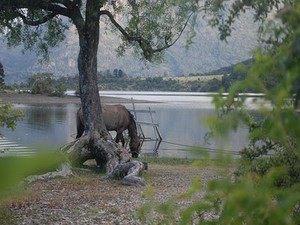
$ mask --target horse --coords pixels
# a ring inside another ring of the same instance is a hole
[[[105,125],[108,131],[116,131],[116,136],[115,140],[117,143],[121,140],[123,148],[125,144],[125,141],[123,135],[123,131],[127,129],[130,139],[129,146],[132,157],[137,158],[139,154],[141,141],[137,133],[137,128],[135,120],[133,115],[129,112],[125,106],[119,104],[117,105],[110,105],[102,104],[102,113]],[[82,109],[80,107],[77,112],[76,118],[77,130],[77,134],[76,139],[82,136],[84,129],[84,125]]]

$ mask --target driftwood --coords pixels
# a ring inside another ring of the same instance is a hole
[[[66,163],[61,165],[60,166],[57,170],[53,172],[49,172],[45,174],[41,175],[36,175],[28,176],[26,179],[25,177],[25,182],[30,183],[37,182],[35,181],[48,180],[53,179],[59,177],[65,177],[74,176],[74,174],[70,165]]]
[[[121,183],[125,185],[136,186],[144,186],[145,182],[144,178],[140,177],[139,176],[148,168],[148,164],[144,162],[132,161],[124,163],[123,163],[116,166],[116,167],[112,172],[108,174],[108,178],[117,179],[121,179]]]

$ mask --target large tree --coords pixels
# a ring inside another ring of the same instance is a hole
[[[4,78],[5,76],[3,66],[1,62],[0,63],[0,89],[3,85],[4,87]]]
[[[147,60],[151,61],[160,56],[164,49],[172,46],[178,39],[190,20],[192,25],[195,20],[190,19],[198,9],[198,1],[174,0],[163,1],[147,0],[72,0],[0,0],[0,32],[6,36],[9,45],[23,44],[25,49],[35,49],[46,57],[48,56],[48,46],[53,47],[64,38],[64,32],[70,25],[74,25],[78,33],[80,50],[78,55],[79,89],[85,124],[85,135],[73,144],[71,153],[75,161],[82,162],[90,158],[98,158],[110,171],[120,160],[120,152],[126,155],[123,150],[112,142],[103,122],[99,93],[96,76],[97,72],[97,57],[100,27],[100,17],[105,17],[123,41],[119,49],[120,54],[127,48],[132,47]]]

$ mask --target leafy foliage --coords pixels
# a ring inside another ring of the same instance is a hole
[[[59,17],[55,17],[45,22],[48,29],[42,26],[38,26],[38,24],[34,24],[36,29],[32,29],[32,26],[29,21],[27,21],[26,16],[32,21],[39,21],[46,17],[46,13],[32,8],[27,11],[27,15],[20,18],[12,19],[23,14],[16,9],[11,8],[13,9],[5,11],[1,10],[0,17],[0,34],[5,35],[9,47],[14,47],[23,44],[24,48],[24,51],[29,50],[34,50],[45,59],[48,60],[49,52],[49,47],[53,47],[55,46],[64,39],[64,31],[68,28],[68,24],[67,24]],[[22,22],[26,21],[25,23]]]
[[[170,198],[166,202],[162,203],[155,201],[154,196],[153,189],[149,186],[144,193],[147,200],[146,204],[140,208],[137,214],[138,218],[145,224],[202,224],[206,225],[219,224],[231,224],[235,225],[244,224],[298,224],[300,218],[296,216],[296,210],[300,209],[295,207],[300,200],[299,193],[299,184],[293,186],[285,189],[275,188],[274,183],[279,176],[286,171],[280,169],[272,169],[263,177],[257,177],[253,179],[252,175],[248,174],[235,182],[228,178],[209,181],[207,185],[201,183],[201,179],[195,179],[192,184],[191,188],[186,192],[179,196]],[[192,201],[188,206],[183,207],[178,204],[183,199]],[[203,190],[205,193],[199,200],[199,192],[203,194]]]
[[[50,151],[44,150],[40,150],[40,153],[34,155],[29,157],[0,157],[0,177],[1,181],[0,188],[0,199],[5,197],[5,194],[10,191],[25,178],[30,175],[41,174],[51,171],[55,170],[60,163],[64,162],[64,158],[62,154],[54,153]]]
[[[11,129],[15,129],[17,121],[22,119],[23,115],[21,111],[13,109],[13,106],[10,104],[7,104],[0,106],[0,127],[6,126],[6,127]],[[1,104],[1,100],[0,102]]]
[[[24,199],[24,191],[22,188],[22,184],[24,184],[24,180],[27,176],[45,173],[56,169],[58,165],[64,161],[63,155],[40,149],[41,152],[29,157],[21,157],[17,156],[9,157],[0,157],[0,177],[1,181],[0,186],[0,218],[1,224],[16,224],[13,213],[9,207],[8,209],[7,200],[12,201],[13,198],[18,195],[18,196],[22,195]],[[22,200],[18,200],[17,204],[19,208],[23,207],[25,204]]]
[[[13,109],[13,106],[10,104],[9,104],[0,105],[0,128],[1,127],[6,126],[6,127],[11,129],[15,129],[17,121],[22,119],[23,115],[21,111]],[[0,64],[0,89],[4,84],[4,71],[1,61]],[[2,100],[0,98],[0,104]]]
[[[291,186],[295,183],[300,182],[300,170],[299,165],[300,159],[299,150],[300,138],[299,140],[300,127],[299,129],[300,117],[298,111],[298,105],[299,97],[297,94],[299,91],[299,61],[297,49],[299,44],[298,40],[299,32],[294,25],[300,22],[300,16],[297,10],[300,6],[299,2],[294,9],[290,8],[286,13],[279,15],[286,28],[279,36],[284,37],[287,29],[290,33],[284,39],[280,46],[273,48],[268,52],[257,51],[255,56],[256,61],[250,70],[247,79],[243,82],[235,84],[230,90],[230,97],[225,101],[218,100],[219,107],[223,108],[231,102],[235,107],[241,107],[245,99],[241,98],[239,102],[234,103],[234,96],[241,92],[246,88],[251,88],[265,94],[265,98],[269,105],[265,105],[259,109],[263,119],[258,120],[247,114],[245,110],[241,110],[240,116],[234,118],[240,118],[250,129],[250,145],[242,151],[243,161],[242,167],[249,165],[246,170],[256,172],[261,175],[265,174],[270,169],[274,167],[287,167],[287,173],[278,180],[277,184],[281,186]],[[269,80],[274,80],[271,86]],[[265,158],[261,156],[271,155]],[[277,28],[274,32],[278,32]]]
[[[196,1],[175,0],[160,2],[151,2],[144,0],[130,1],[109,1],[105,0],[92,3],[104,21],[111,25],[112,30],[116,31],[116,35],[120,35],[122,42],[118,49],[118,54],[123,54],[127,48],[133,47],[138,55],[142,55],[142,58],[151,61],[157,59],[162,59],[162,51],[167,48],[172,46],[178,39],[182,35],[184,28],[188,26],[187,22],[190,17],[190,29],[187,33],[187,38],[189,41],[194,34],[193,28],[198,9],[198,5]],[[81,32],[82,27],[89,18],[84,16],[85,12],[93,13],[87,9],[90,1],[69,1],[59,4],[55,1],[48,1],[22,2],[0,1],[1,5],[0,22],[0,34],[3,34],[7,38],[9,47],[24,44],[24,50],[35,50],[46,59],[48,59],[49,47],[54,47],[65,38],[65,31],[70,27],[72,23],[76,26],[77,31]],[[117,17],[124,14],[124,19],[122,23],[117,22]],[[93,15],[98,20],[97,16]]]
[[[167,214],[160,208],[166,204],[168,209],[177,205],[170,201],[162,204],[157,203],[150,206],[148,211],[144,209],[141,219],[146,218],[145,213],[154,209],[160,219],[167,224],[177,223],[182,224],[196,223],[201,224],[300,224],[300,199],[299,195],[300,187],[300,116],[298,110],[299,94],[299,75],[300,70],[299,55],[299,32],[298,25],[300,21],[300,1],[288,1],[289,4],[279,4],[280,1],[234,1],[229,10],[229,21],[219,20],[225,15],[217,14],[214,25],[221,25],[221,38],[230,34],[228,27],[239,14],[247,6],[256,10],[255,19],[264,21],[268,12],[275,8],[283,8],[276,16],[278,26],[270,29],[269,37],[273,37],[270,48],[258,49],[255,53],[255,61],[248,71],[246,79],[234,83],[229,89],[229,94],[226,99],[221,95],[215,96],[214,101],[216,107],[220,112],[220,118],[212,117],[209,122],[216,134],[223,136],[227,134],[229,130],[236,129],[242,123],[249,128],[250,144],[242,152],[242,156],[233,181],[230,177],[209,182],[207,186],[194,185],[189,193],[197,193],[205,189],[205,195],[200,200],[196,200],[189,206],[182,209],[176,209],[181,213],[171,221],[167,220],[174,214],[175,210]],[[250,113],[245,106],[246,98],[238,95],[249,89],[264,93],[264,101],[257,101],[256,103],[259,114]],[[211,1],[219,13],[227,9],[223,3],[228,1]],[[160,224],[152,219],[149,224]],[[224,94],[221,89],[220,94]]]
[[[226,40],[227,37],[231,35],[232,30],[234,29],[234,25],[235,21],[239,19],[245,11],[251,11],[253,14],[254,21],[258,22],[262,22],[259,30],[261,31],[264,25],[264,22],[270,18],[269,15],[273,13],[282,8],[282,6],[293,4],[293,0],[289,1],[281,0],[264,0],[266,1],[254,0],[249,1],[241,0],[236,0],[232,1],[226,0],[207,0],[205,6],[205,15],[209,20],[210,25],[213,27],[217,27],[219,31],[221,40]]]
[[[66,87],[63,83],[55,82],[54,77],[53,79],[53,74],[47,73],[39,73],[33,75],[28,79],[28,83],[30,90],[32,94],[38,94],[61,97],[65,95]]]
[[[222,116],[223,122],[215,120],[214,127],[224,126],[224,121],[234,127],[241,122],[249,127],[250,144],[241,151],[242,158],[236,174],[244,180],[246,176],[252,182],[259,184],[261,180],[268,179],[269,174],[277,174],[273,178],[269,189],[274,199],[277,199],[277,193],[272,193],[272,189],[278,191],[288,199],[283,201],[289,204],[288,210],[281,207],[278,212],[282,217],[277,219],[287,218],[280,223],[287,224],[299,224],[299,199],[293,201],[293,191],[299,191],[300,175],[300,141],[299,136],[300,130],[299,126],[300,120],[300,116],[298,110],[299,94],[299,61],[298,42],[299,30],[296,25],[300,22],[300,13],[299,15],[300,4],[296,1],[293,7],[285,6],[276,17],[283,23],[278,23],[278,27],[273,27],[269,36],[272,37],[271,47],[264,50],[258,49],[255,54],[255,63],[251,66],[246,80],[234,84],[230,89],[228,99],[215,98],[216,107],[227,114]],[[263,93],[266,102],[262,103],[257,103],[259,110],[259,116],[251,114],[244,108],[245,98],[235,98],[239,93],[244,91],[247,88]],[[259,187],[257,193],[262,192]],[[266,213],[262,206],[261,211]],[[293,215],[288,219],[287,215]],[[225,126],[227,130],[230,126]]]
[[[117,51],[119,55],[123,55],[126,49],[133,47],[136,55],[142,55],[141,60],[155,61],[159,61],[163,60],[162,50],[172,46],[179,38],[182,34],[184,29],[189,25],[190,29],[186,31],[187,39],[187,45],[189,45],[191,38],[195,35],[194,30],[195,20],[197,16],[198,6],[197,2],[191,1],[181,0],[161,1],[163,2],[155,1],[137,0],[139,1],[129,1],[127,3],[114,2],[113,7],[116,14],[126,11],[130,16],[127,22],[128,24],[125,30],[121,31],[123,43],[118,47]],[[188,19],[191,22],[188,24]]]

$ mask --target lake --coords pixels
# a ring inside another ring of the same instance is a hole
[[[162,142],[157,141],[157,135],[152,126],[146,125],[141,125],[142,130],[146,138],[142,146],[141,155],[153,155],[159,157],[168,156],[182,158],[194,158],[199,156],[188,150],[199,148],[206,150],[212,155],[216,154],[221,149],[225,149],[225,153],[230,154],[237,154],[247,143],[247,136],[248,132],[246,128],[239,128],[237,132],[230,133],[229,138],[226,142],[219,140],[210,140],[208,144],[203,139],[209,130],[207,125],[204,123],[206,116],[217,114],[211,102],[212,98],[208,95],[203,93],[153,92],[100,92],[100,95],[105,96],[131,98],[138,100],[149,100],[154,102],[148,103],[135,103],[136,110],[150,110],[156,112],[152,114],[154,123],[158,124],[159,131],[162,137]],[[53,104],[51,105],[15,105],[15,108],[23,111],[25,116],[23,120],[19,122],[15,131],[11,131],[5,128],[0,128],[4,138],[1,142],[14,143],[25,148],[24,152],[29,149],[38,149],[42,146],[47,146],[52,149],[57,149],[68,142],[73,141],[76,135],[76,112],[79,106],[78,104],[57,105]],[[137,112],[137,121],[146,122],[153,122],[150,113],[141,113]],[[14,152],[7,147],[2,151],[2,155]],[[123,104],[129,109],[133,109],[133,104]]]

